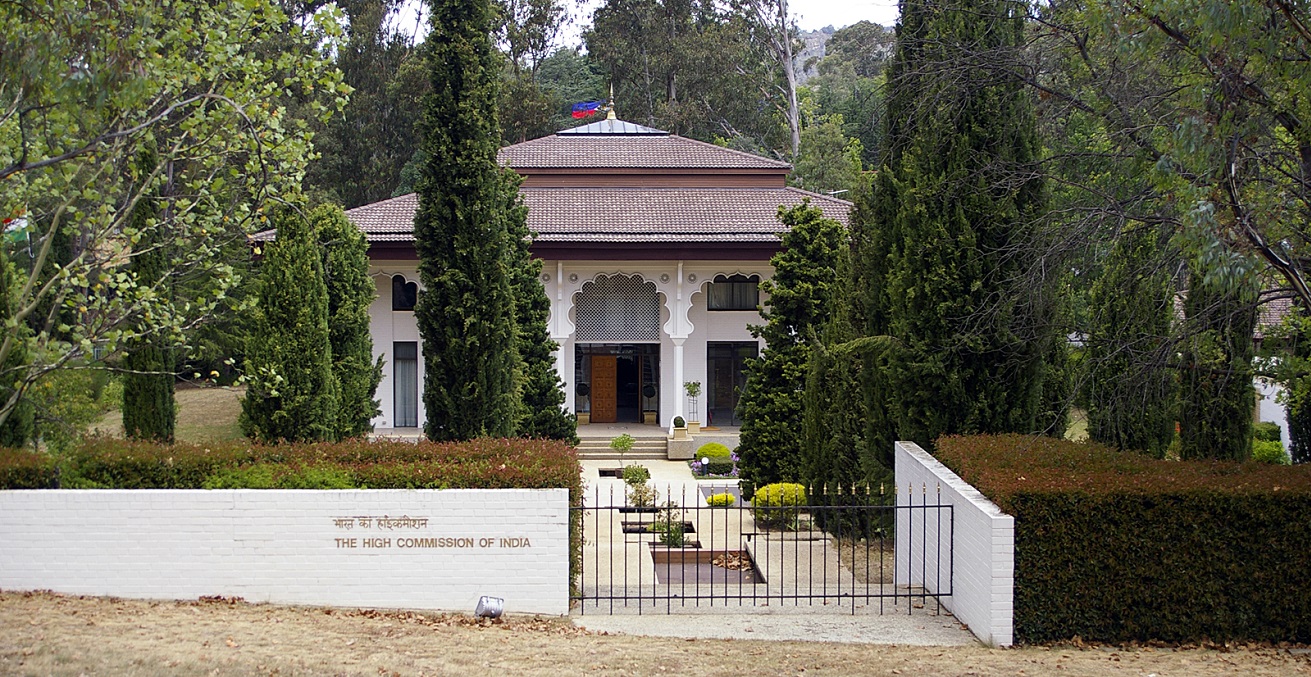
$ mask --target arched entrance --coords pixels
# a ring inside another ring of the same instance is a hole
[[[590,412],[590,421],[597,423],[658,421],[659,379],[660,304],[656,286],[636,275],[603,275],[584,284],[575,297],[575,382],[579,384],[578,412]]]

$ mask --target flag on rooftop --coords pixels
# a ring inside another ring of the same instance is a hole
[[[603,102],[597,101],[590,101],[573,104],[572,109],[572,117],[579,119],[585,118],[595,114],[603,106]]]

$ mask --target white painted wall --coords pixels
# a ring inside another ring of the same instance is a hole
[[[950,524],[939,525],[933,512],[916,510],[897,510],[897,559],[896,582],[900,585],[921,585],[933,592],[943,589],[939,571],[952,571],[951,596],[943,599],[944,605],[980,639],[991,646],[1008,646],[1014,643],[1014,519],[913,442],[896,442],[895,447],[895,468],[899,505],[949,504],[953,506]],[[953,548],[914,548],[910,539],[935,544],[940,528]],[[900,553],[912,552],[910,567],[901,566]]]
[[[402,274],[407,280],[418,284],[417,264],[412,261],[371,261],[370,273],[377,287],[377,295],[369,309],[371,334],[375,359],[379,356],[384,358],[383,377],[376,394],[380,407],[380,413],[373,421],[375,429],[389,429],[394,427],[395,402],[393,384],[394,364],[392,352],[394,341],[414,341],[419,343],[418,377],[420,402],[418,408],[418,426],[421,430],[426,420],[426,415],[422,402],[422,386],[425,370],[422,345],[413,311],[392,311],[392,276]]]
[[[0,491],[0,588],[153,599],[192,599],[205,595],[240,596],[251,602],[472,611],[482,594],[505,598],[506,612],[562,615],[568,613],[568,498],[566,489],[507,489],[499,490],[361,490],[339,491],[221,490],[82,490]],[[377,517],[427,519],[388,528]],[[467,547],[440,539],[470,539]],[[360,516],[373,517],[366,529]]]
[[[1283,386],[1257,377],[1254,382],[1259,397],[1258,410],[1259,421],[1277,422],[1281,430],[1281,436],[1285,449],[1288,449],[1291,438],[1288,425],[1286,407],[1278,401],[1284,390]]]
[[[662,424],[667,424],[686,402],[682,381],[701,381],[704,391],[698,402],[703,421],[707,400],[704,389],[707,385],[707,343],[711,341],[755,341],[747,325],[764,323],[757,311],[711,312],[706,309],[706,286],[717,275],[758,275],[765,281],[774,271],[765,261],[544,261],[542,279],[552,309],[548,324],[550,334],[561,346],[560,375],[565,384],[567,410],[575,411],[573,298],[585,283],[603,275],[638,275],[655,285],[662,301],[660,352],[661,378],[660,405]],[[420,341],[413,312],[391,311],[391,277],[398,273],[417,283],[417,264],[413,261],[373,260],[370,267],[379,294],[369,309],[375,355],[385,358],[383,377],[377,392],[381,413],[373,422],[376,430],[394,428],[394,408],[392,348],[395,341]],[[675,371],[675,336],[683,337],[684,368],[681,381]],[[420,342],[419,375],[421,385],[425,372]],[[421,428],[427,419],[420,403],[419,424]],[[683,310],[682,320],[676,320],[675,309]],[[683,278],[679,286],[680,263]]]

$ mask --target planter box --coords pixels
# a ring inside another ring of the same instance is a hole
[[[646,425],[653,425],[657,423],[657,412],[651,411],[643,412],[643,423]]]
[[[590,424],[590,412],[584,412],[582,413],[577,413],[577,425],[586,425]]]
[[[673,431],[673,440],[678,441],[685,441],[689,439],[688,435],[689,431],[687,427],[681,428],[676,427]]]
[[[687,432],[692,435],[700,434],[700,425],[699,421],[687,421]]]

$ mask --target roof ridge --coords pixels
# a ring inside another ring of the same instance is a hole
[[[771,158],[731,148],[686,137],[676,134],[670,134],[670,137],[679,139],[725,151],[756,160],[761,160],[772,163],[791,170],[792,164]]]
[[[850,206],[854,206],[854,201],[846,200],[828,195],[822,194],[791,186],[785,186],[784,189],[793,192],[800,193],[809,197],[813,197]]]

